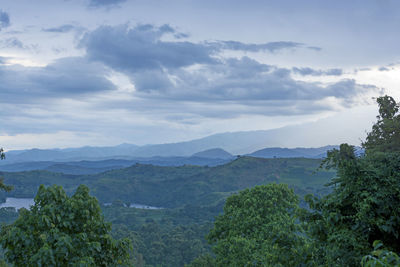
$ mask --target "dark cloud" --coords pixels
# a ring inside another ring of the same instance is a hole
[[[10,19],[8,13],[3,11],[0,8],[0,31],[3,28],[5,28],[9,26],[10,24]]]
[[[47,28],[43,29],[44,32],[49,32],[64,33],[72,31],[77,28],[76,27],[76,26],[69,24],[65,24],[57,27]]]
[[[102,26],[93,31],[86,34],[79,45],[86,49],[86,56],[89,60],[103,63],[109,67],[128,76],[135,87],[135,96],[148,101],[187,102],[207,104],[230,103],[247,106],[261,105],[258,110],[266,103],[279,103],[279,112],[285,109],[288,114],[313,112],[330,109],[330,105],[321,105],[320,102],[327,98],[335,98],[344,103],[356,101],[357,97],[376,88],[357,84],[352,80],[344,80],[328,86],[324,86],[319,83],[299,81],[292,78],[291,73],[318,76],[324,75],[335,76],[343,75],[341,69],[316,70],[309,68],[299,68],[287,69],[261,63],[248,57],[236,58],[226,58],[220,57],[221,50],[264,51],[274,52],[284,49],[289,49],[305,47],[303,43],[289,42],[273,42],[262,44],[249,44],[233,41],[224,41],[197,43],[176,41],[166,41],[165,35],[173,36],[179,33],[169,25],[157,26],[145,24],[132,27],[126,25],[114,26]],[[291,108],[296,101],[296,108]]]
[[[174,29],[168,25],[164,25],[160,27],[156,27],[146,24],[130,28],[126,25],[122,25],[114,27],[108,26],[102,26],[92,32],[86,34],[80,45],[86,48],[87,57],[92,60],[99,61],[117,70],[127,72],[135,72],[143,70],[150,70],[166,68],[176,68],[188,66],[195,64],[213,63],[217,60],[213,56],[216,51],[215,47],[188,42],[168,42],[161,39],[164,35],[176,33]]]
[[[87,33],[81,42],[80,46],[86,49],[87,57],[92,60],[100,61],[116,70],[132,73],[142,71],[156,70],[160,71],[164,68],[178,68],[185,67],[197,64],[215,64],[219,61],[216,56],[223,50],[236,50],[257,52],[260,51],[265,51],[275,52],[283,49],[287,49],[303,47],[303,44],[295,42],[271,42],[263,44],[249,44],[233,41],[222,41],[214,42],[196,43],[185,41],[165,41],[163,37],[169,34],[178,39],[179,36],[186,37],[186,35],[178,32],[168,24],[158,27],[148,24],[134,26],[131,28],[127,25],[113,26],[102,26],[91,32]]]
[[[144,70],[146,71],[141,71],[134,74],[131,77],[134,82],[136,89],[141,92],[151,93],[152,92],[158,94],[165,92],[168,88],[172,88],[174,83],[169,79],[168,74],[161,70]]]
[[[103,66],[95,63],[91,63],[81,58],[65,58],[60,59],[45,67],[26,67],[18,65],[0,65],[0,99],[5,102],[20,103],[34,101],[45,98],[57,98],[74,97],[78,95],[92,94],[103,91],[114,89],[114,85],[105,78],[106,70]]]
[[[163,101],[200,103],[214,105],[235,105],[245,106],[248,111],[238,110],[230,110],[229,112],[233,117],[237,112],[256,113],[267,115],[277,115],[281,114],[291,115],[312,113],[332,109],[331,105],[320,104],[327,98],[335,98],[344,105],[358,101],[366,93],[380,90],[374,86],[357,84],[354,80],[345,80],[325,86],[315,82],[306,82],[294,80],[291,76],[291,70],[263,64],[249,58],[245,57],[239,59],[228,59],[217,64],[207,66],[196,71],[179,70],[153,75],[154,80],[147,84],[145,89],[141,80],[138,84],[136,76],[132,79],[138,91],[137,95],[144,99],[149,99]],[[221,114],[217,116],[227,116]],[[206,113],[198,111],[202,114]]]
[[[91,7],[109,7],[116,6],[122,3],[127,1],[125,0],[90,0],[89,5]]]
[[[288,49],[292,49],[305,47],[306,46],[302,43],[287,41],[281,41],[264,43],[260,44],[244,43],[236,41],[218,41],[220,42],[209,43],[211,44],[220,48],[220,49],[233,50],[253,52],[268,51],[272,53],[276,52],[280,50]],[[309,46],[305,48],[312,50],[319,51],[322,49],[318,47],[312,47]]]
[[[305,44],[294,42],[282,41],[276,42],[272,42],[261,44],[250,44],[234,41],[221,41],[217,43],[211,43],[214,45],[220,46],[221,49],[234,50],[247,51],[251,52],[268,51],[273,53],[279,50],[286,49],[303,47],[304,45]]]
[[[304,76],[308,75],[315,76],[324,76],[322,75],[331,76],[340,76],[343,74],[343,70],[338,68],[331,69],[325,70],[316,70],[308,67],[302,68],[293,67],[292,70],[294,73],[299,74]]]

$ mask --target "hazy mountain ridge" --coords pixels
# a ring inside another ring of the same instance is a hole
[[[313,131],[307,128],[314,125],[313,124],[289,126],[277,129],[242,132],[231,132],[215,134],[202,138],[184,142],[138,146],[131,144],[122,144],[117,146],[103,147],[89,147],[58,149],[38,149],[7,151],[7,161],[0,163],[1,165],[19,162],[40,161],[50,161],[67,162],[89,160],[123,159],[130,160],[137,158],[166,157],[189,157],[197,153],[213,149],[221,149],[232,155],[245,155],[265,148],[290,147],[296,144],[301,144],[305,141],[313,138]],[[296,150],[297,156],[309,156],[309,152],[296,147]],[[204,154],[199,156],[204,158]]]
[[[123,159],[114,159],[91,161],[86,160],[84,161],[60,162],[49,161],[25,162],[0,165],[0,171],[11,172],[29,171],[38,170],[45,170],[53,172],[57,172],[67,174],[75,174],[79,175],[84,174],[93,174],[100,173],[105,171],[119,169],[129,167],[136,164],[148,164],[158,166],[181,166],[186,165],[209,166],[215,166],[224,164],[233,159],[233,157],[224,159],[218,158],[208,158],[196,157],[163,157],[141,158],[127,160]]]
[[[131,155],[138,146],[131,144],[121,144],[121,145],[105,147],[92,147],[88,146],[76,148],[54,149],[36,149],[23,150],[7,151],[6,155],[7,159],[7,162],[18,162],[41,161],[73,161],[89,159],[94,158],[115,157],[127,155]]]
[[[206,158],[215,159],[232,159],[234,156],[228,152],[222,149],[218,148],[214,148],[214,149],[205,150],[205,151],[198,152],[192,155],[192,157]]]
[[[189,157],[142,157],[138,158],[126,156],[117,156],[105,159],[99,158],[89,158],[88,160],[70,161],[33,161],[9,163],[9,160],[1,162],[0,171],[14,172],[38,170],[45,170],[53,172],[58,172],[66,174],[74,174],[78,175],[87,174],[94,174],[106,171],[124,168],[137,164],[149,164],[157,166],[181,166],[185,165],[208,166],[216,166],[224,164],[237,158],[221,148],[214,148],[196,153]],[[316,159],[325,157],[327,151],[339,147],[337,146],[326,146],[318,148],[263,148],[245,156],[264,158],[314,158]],[[360,151],[359,147],[356,151]]]
[[[338,149],[340,146],[334,146],[331,145],[317,148],[305,148],[301,147],[297,148],[278,148],[280,147],[265,148],[254,152],[247,155],[249,156],[265,158],[294,158],[298,157],[311,158],[322,158],[326,156],[326,152],[333,149]]]

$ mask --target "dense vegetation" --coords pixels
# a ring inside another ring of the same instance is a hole
[[[113,235],[117,238],[128,237],[132,242],[134,248],[131,256],[136,266],[154,265],[171,266],[182,266],[189,263],[202,254],[211,253],[210,246],[205,237],[212,227],[213,218],[222,213],[225,199],[229,196],[243,189],[273,182],[288,183],[299,194],[303,195],[310,193],[321,195],[327,192],[323,185],[333,177],[334,171],[325,171],[318,173],[314,173],[322,161],[315,159],[261,159],[249,157],[241,157],[230,163],[222,166],[212,167],[185,166],[177,167],[164,167],[138,164],[128,168],[111,171],[96,175],[69,175],[44,171],[35,171],[15,173],[3,173],[6,182],[14,186],[14,190],[6,195],[17,197],[32,197],[40,184],[50,185],[54,183],[62,185],[68,194],[72,193],[80,183],[88,184],[92,193],[104,202],[113,203],[109,206],[102,206],[103,213],[106,221],[111,222],[113,226]],[[157,210],[144,210],[125,207],[131,203],[141,203],[169,208]],[[4,213],[0,220],[8,223],[15,219],[16,215],[11,209],[2,209]]]
[[[400,266],[400,115],[399,106],[392,97],[387,96],[376,99],[379,105],[379,119],[363,144],[364,154],[355,153],[355,147],[345,144],[328,152],[326,159],[258,159],[259,158],[242,157],[219,167],[182,166],[182,167],[158,167],[138,164],[125,169],[114,170],[95,175],[66,175],[46,171],[3,173],[6,183],[16,188],[11,194],[15,196],[31,196],[42,182],[47,185],[59,183],[71,194],[81,182],[88,185],[99,201],[113,203],[103,207],[104,218],[113,224],[113,238],[127,238],[132,242],[129,263],[136,266],[181,266],[190,263],[190,266]],[[12,229],[38,229],[31,221],[38,222],[46,209],[34,207],[30,211],[21,211],[20,216],[13,225],[3,228],[3,246],[8,260],[29,255],[29,261],[41,258],[14,246],[26,241],[9,233],[17,233]],[[141,210],[128,207],[131,202],[166,207],[158,210]],[[11,210],[3,210],[4,221],[12,221]],[[57,244],[44,242],[47,250],[48,246],[57,249]],[[37,198],[43,197],[44,187],[40,188]],[[112,248],[107,248],[103,255],[110,255]],[[43,214],[58,221],[57,215]],[[66,210],[64,204],[56,209],[61,211]],[[99,229],[105,229],[101,217]],[[95,216],[101,216],[97,205]],[[75,223],[73,219],[67,218],[66,222]],[[60,193],[67,202],[67,194]],[[91,254],[91,263],[97,257]],[[96,201],[86,193],[85,197]],[[32,231],[32,236],[41,232]]]
[[[0,241],[2,246],[5,250],[5,258],[16,266],[107,266],[126,263],[128,258],[129,239],[118,241],[114,240],[109,233],[112,225],[105,223],[97,200],[89,195],[89,191],[86,186],[80,185],[73,197],[68,197],[60,186],[45,187],[41,186],[35,198],[35,204],[30,210],[22,209],[17,220],[12,224],[2,229]]]
[[[224,213],[217,218],[214,224],[214,228],[210,232],[208,236],[209,242],[214,245],[213,250],[216,256],[216,265],[221,266],[297,266],[306,261],[307,255],[307,249],[306,238],[301,234],[302,228],[296,221],[296,216],[299,212],[298,199],[294,192],[284,184],[270,184],[263,186],[257,186],[251,190],[247,189],[228,198],[224,207]]]
[[[207,255],[194,260],[193,267],[212,263],[218,266],[361,266],[400,266],[398,254],[400,250],[400,120],[399,107],[391,96],[377,98],[379,106],[378,122],[374,126],[363,145],[366,154],[357,156],[353,146],[343,144],[337,149],[330,151],[321,166],[328,169],[335,168],[338,176],[331,181],[332,192],[320,198],[314,195],[309,195],[305,198],[310,207],[299,212],[296,197],[281,185],[270,185],[243,191],[228,198],[224,210],[224,214],[218,217],[208,237],[215,255],[215,259]]]
[[[243,189],[272,182],[281,183],[286,183],[294,187],[295,192],[303,196],[308,193],[312,193],[320,195],[327,191],[323,185],[333,177],[335,171],[323,171],[315,173],[322,160],[301,158],[287,159],[264,159],[248,157],[241,157],[227,164],[214,167],[187,166],[175,167],[168,167],[137,164],[127,168],[109,171],[93,175],[70,175],[45,171],[36,171],[9,173],[5,172],[1,173],[6,183],[15,187],[7,196],[20,197],[33,197],[41,184],[48,186],[55,184],[62,186],[69,195],[81,184],[85,184],[91,189],[91,193],[103,203],[110,203],[118,199],[126,203],[141,203],[153,206],[172,208],[180,207],[189,204],[200,206],[213,205],[233,193]]]

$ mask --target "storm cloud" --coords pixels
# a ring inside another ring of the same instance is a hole
[[[134,75],[133,80],[140,96],[144,98],[161,98],[173,101],[186,101],[210,103],[225,103],[232,102],[243,104],[247,102],[251,105],[262,105],[266,101],[279,101],[280,110],[286,108],[298,113],[311,112],[309,105],[313,102],[318,102],[330,97],[338,99],[347,103],[357,99],[357,97],[369,92],[378,91],[375,86],[357,84],[354,80],[343,80],[327,85],[314,82],[297,81],[291,77],[291,70],[263,64],[249,58],[245,57],[239,59],[229,59],[217,64],[206,66],[195,71],[189,71],[181,69],[172,71],[163,76],[160,72],[148,83],[144,89],[141,79],[138,84]],[[303,108],[299,107],[295,110],[290,109],[294,101],[304,104]],[[316,106],[315,112],[332,108],[329,106]],[[157,80],[156,87],[152,87]]]
[[[269,52],[300,47],[305,45],[297,42],[275,42],[259,45],[236,42],[198,42],[182,41],[174,36],[181,33],[168,24],[157,26],[149,24],[140,24],[132,27],[126,24],[115,26],[101,26],[85,34],[78,45],[87,53],[80,57],[69,57],[58,59],[45,67],[30,67],[18,65],[0,65],[0,97],[10,103],[29,103],[46,99],[81,99],[117,93],[119,87],[108,79],[112,73],[125,75],[134,88],[125,99],[110,100],[110,104],[102,102],[102,106],[144,111],[152,106],[158,106],[160,114],[168,114],[177,107],[183,109],[179,112],[197,116],[211,116],[213,108],[197,109],[187,106],[182,106],[182,102],[205,107],[225,106],[227,108],[212,116],[225,117],[239,116],[242,112],[266,115],[284,114],[289,115],[309,114],[333,109],[336,107],[321,104],[325,99],[334,98],[342,105],[348,105],[359,100],[360,96],[373,92],[378,92],[379,88],[369,85],[358,84],[355,80],[343,79],[328,84],[296,80],[291,74],[319,76],[341,76],[342,69],[317,70],[309,68],[285,68],[270,64],[266,64],[248,56],[238,57],[221,56],[224,49],[255,51],[269,50]],[[70,30],[71,26],[67,24],[59,27],[44,29],[51,32],[61,32]],[[239,105],[243,108],[235,110]]]
[[[135,72],[141,70],[147,70],[167,68],[176,68],[188,66],[195,64],[213,63],[217,60],[213,56],[216,52],[215,47],[189,42],[175,42],[163,41],[161,38],[166,34],[175,32],[173,28],[168,25],[164,25],[160,27],[156,27],[152,25],[146,24],[131,28],[126,25],[122,25],[114,27],[110,26],[102,26],[91,32],[86,34],[81,43],[81,47],[85,47],[88,59],[95,61],[99,61],[117,70]]]
[[[343,103],[350,103],[360,95],[379,89],[374,87],[358,84],[353,80],[343,80],[327,85],[315,82],[307,82],[295,80],[291,74],[319,76],[342,76],[342,69],[315,70],[310,68],[295,68],[289,69],[261,63],[249,57],[234,58],[220,56],[223,49],[258,52],[267,50],[272,53],[280,50],[306,47],[303,43],[293,42],[273,42],[262,44],[250,44],[233,41],[204,42],[196,43],[187,41],[173,40],[165,41],[164,37],[179,34],[174,28],[167,24],[159,27],[147,24],[131,27],[127,25],[111,26],[102,26],[86,34],[79,45],[86,50],[86,59],[95,62],[100,62],[116,71],[126,74],[135,88],[134,96],[146,99],[173,101],[189,101],[195,103],[232,103],[254,105],[258,103],[275,101],[279,102],[280,112],[286,108],[288,113],[300,113],[315,112],[332,108],[327,105],[313,105],[312,102],[318,102],[328,98],[334,98],[339,100]],[[295,109],[291,107],[295,100],[302,104]],[[311,107],[316,108],[311,112]]]

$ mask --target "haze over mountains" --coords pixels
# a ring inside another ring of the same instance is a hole
[[[87,147],[59,149],[35,149],[7,151],[7,160],[1,164],[7,164],[19,162],[38,161],[60,161],[64,162],[69,161],[92,160],[123,159],[161,157],[186,157],[223,158],[229,157],[229,154],[234,155],[246,155],[265,148],[294,147],[308,147],[300,144],[308,144],[307,140],[314,138],[322,133],[319,131],[309,131],[315,128],[324,129],[319,124],[317,128],[314,122],[306,125],[289,126],[277,129],[241,132],[231,132],[215,134],[202,138],[184,142],[138,146],[133,144],[123,144],[115,146],[101,147]],[[271,156],[284,156],[287,152],[289,157],[298,156],[315,157],[319,154],[323,153],[327,150],[323,147],[316,155],[313,151],[310,156],[305,150],[271,152]],[[227,151],[219,155],[203,154],[196,155],[196,153],[217,148]],[[321,147],[328,144],[321,142]],[[257,156],[263,156],[259,152]]]
[[[333,145],[314,148],[284,148],[275,146],[283,139],[293,135],[293,127],[287,127],[266,131],[237,132],[216,134],[203,138],[185,142],[139,146],[132,144],[124,144],[106,147],[88,147],[57,149],[36,149],[7,151],[7,160],[0,162],[0,171],[16,172],[20,171],[43,170],[68,174],[95,174],[110,170],[123,168],[138,164],[149,164],[159,166],[181,166],[186,165],[209,166],[218,166],[231,161],[241,155],[263,158],[323,158],[327,151],[338,147]]]
[[[309,158],[322,158],[326,156],[326,152],[335,148],[338,148],[338,146],[334,146],[330,145],[331,146],[327,146],[316,148],[283,148],[275,147],[262,149],[249,154],[249,156],[264,158],[302,158],[300,157]]]

